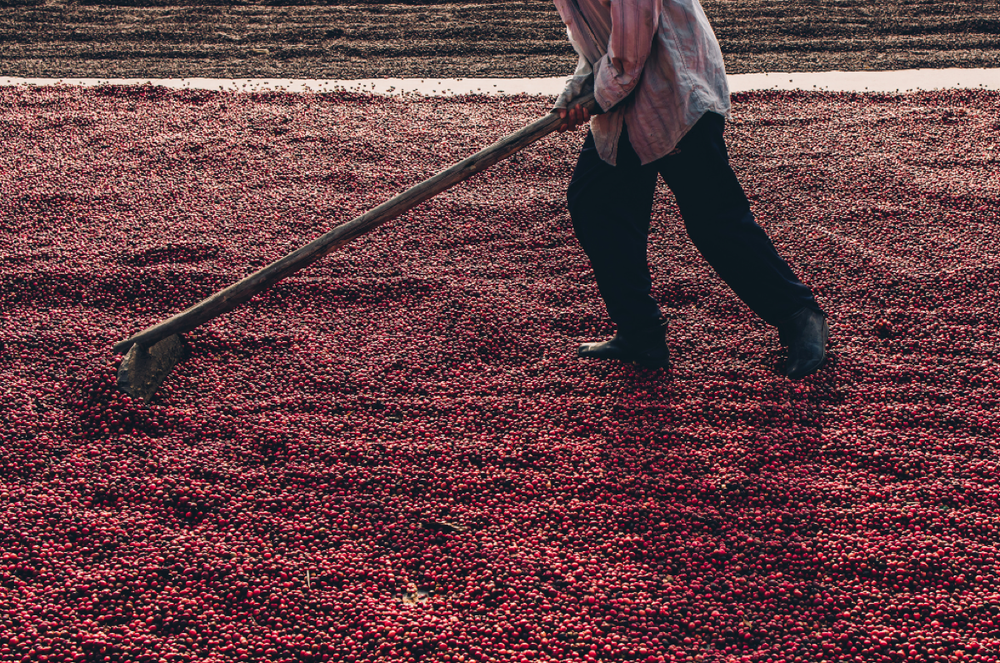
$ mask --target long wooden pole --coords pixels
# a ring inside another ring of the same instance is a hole
[[[134,345],[146,348],[169,336],[189,331],[235,308],[289,275],[300,270],[331,252],[475,174],[510,156],[554,131],[563,121],[553,112],[458,163],[442,171],[360,216],[333,229],[310,243],[166,320],[149,327],[114,345],[115,352],[124,353]],[[596,108],[593,93],[579,98],[577,104],[592,111]]]

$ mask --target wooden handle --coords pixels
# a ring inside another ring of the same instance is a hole
[[[124,353],[136,344],[147,348],[169,336],[189,331],[220,315],[233,309],[287,276],[307,266],[320,258],[458,183],[508,157],[554,131],[562,122],[557,113],[553,112],[533,123],[405,191],[397,196],[360,216],[333,229],[310,243],[166,320],[149,327],[114,345],[114,352]],[[586,94],[576,103],[591,112],[596,106],[593,94]]]

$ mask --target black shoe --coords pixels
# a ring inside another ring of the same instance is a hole
[[[785,374],[792,379],[798,379],[810,374],[819,368],[825,359],[825,351],[829,334],[828,324],[824,314],[811,308],[804,308],[788,320],[778,325],[780,342],[788,348],[788,359]]]
[[[598,359],[611,359],[636,363],[647,368],[667,368],[669,363],[665,335],[665,320],[653,328],[639,332],[624,332],[619,330],[614,337],[606,341],[580,344],[577,356]]]

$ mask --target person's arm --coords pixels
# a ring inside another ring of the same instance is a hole
[[[637,84],[651,49],[662,11],[662,0],[611,0],[610,5],[612,28],[607,52],[595,65],[595,96],[599,105],[606,113],[627,97]]]
[[[574,105],[573,101],[582,95],[585,88],[592,88],[593,72],[591,64],[583,54],[582,50],[574,38],[571,31],[567,27],[567,35],[574,49],[578,53],[579,59],[575,72],[567,81],[566,87],[557,99],[553,108],[565,122],[558,127],[558,131],[565,131],[573,128],[588,121],[590,115],[586,109]]]

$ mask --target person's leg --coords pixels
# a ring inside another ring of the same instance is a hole
[[[679,143],[679,153],[662,158],[655,165],[675,195],[689,235],[697,248],[719,275],[756,314],[771,325],[781,325],[805,308],[822,313],[809,288],[800,281],[777,252],[764,230],[756,223],[745,194],[730,165],[723,136],[724,118],[720,115],[707,112]]]
[[[764,230],[756,223],[745,194],[730,165],[723,136],[724,117],[708,112],[679,143],[677,154],[660,159],[655,165],[675,195],[688,232],[697,248],[720,276],[751,309],[765,321],[779,328],[781,340],[789,349],[786,373],[790,378],[800,378],[816,370],[824,360],[828,334],[827,322],[810,289],[801,282],[777,252]]]
[[[610,317],[620,331],[644,330],[657,325],[661,316],[658,306],[650,295],[651,281],[647,260],[647,244],[651,210],[657,175],[655,167],[641,165],[624,132],[620,141],[616,166],[609,165],[598,155],[592,134],[588,132],[567,192],[568,205],[576,235],[591,262],[599,289]]]

